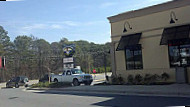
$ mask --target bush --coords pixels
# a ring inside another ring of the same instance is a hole
[[[165,80],[169,79],[169,74],[168,74],[164,72],[161,76],[162,80],[167,81]]]
[[[152,80],[156,82],[157,81],[161,78],[158,74],[154,74],[152,77]]]
[[[124,84],[124,80],[121,76],[120,74],[118,77],[111,76],[111,80],[113,85],[119,85]]]
[[[40,83],[34,84],[30,87],[34,88],[38,88],[37,87],[41,88],[42,87],[48,87],[49,85],[49,83],[47,82],[42,83],[44,82],[42,82],[38,82]]]
[[[58,83],[53,83],[49,84],[49,88],[56,88],[65,87],[72,86],[72,84],[70,83],[56,82]]]
[[[133,76],[132,75],[128,75],[127,80],[128,80],[128,84],[133,84],[134,80]]]
[[[139,74],[135,75],[135,77],[132,76],[134,75],[128,75],[127,80],[128,81],[127,84],[144,84],[148,85],[153,84],[151,85],[156,84],[165,84],[165,82],[161,82],[160,80],[162,80],[167,81],[165,80],[169,79],[169,74],[165,73],[161,74],[163,75],[153,74],[154,75],[149,74],[145,74],[145,76],[143,77]],[[121,76],[120,74],[118,78],[116,77],[112,77],[112,84],[124,84],[124,81],[122,77]],[[167,82],[166,84],[168,84]]]
[[[152,75],[148,74],[146,74],[144,78],[144,84],[150,84],[151,83]]]
[[[147,85],[151,84],[155,84],[161,77],[160,76],[156,74],[152,75],[150,74],[146,74],[144,78],[144,84],[148,84]]]
[[[141,84],[142,80],[143,82],[143,77],[139,74],[137,74],[134,79],[136,85],[137,84]]]
[[[30,87],[35,88],[58,88],[62,87],[71,86],[71,83],[65,83],[61,82],[55,83],[44,82],[40,82],[36,84],[34,84]]]
[[[113,75],[111,79],[112,79],[112,84],[117,85],[115,84],[119,84],[119,81],[117,77],[113,77]]]
[[[124,81],[122,77],[121,76],[120,74],[118,78],[119,84],[124,84]]]

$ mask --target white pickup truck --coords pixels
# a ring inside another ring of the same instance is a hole
[[[83,73],[80,69],[72,68],[74,69],[65,69],[62,74],[56,75],[52,75],[51,80],[54,82],[62,82],[73,83],[74,86],[78,86],[82,83],[86,84],[84,85],[89,85],[91,84],[93,80],[92,75]]]

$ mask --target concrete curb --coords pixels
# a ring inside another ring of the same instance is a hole
[[[105,81],[105,79],[101,79],[97,80],[93,80],[94,82],[98,82]]]
[[[98,90],[90,89],[92,90],[83,89],[79,90],[81,89],[74,89],[58,88],[28,88],[25,90],[32,90],[47,91],[63,91],[61,92],[65,91],[69,92],[73,91],[71,92],[91,92],[93,93],[98,92],[108,94],[115,94],[130,95],[137,95],[142,96],[140,95],[147,96],[151,96],[149,95],[158,96],[173,97],[190,97],[190,93],[184,92],[170,92],[156,91],[152,92],[151,90],[151,92],[143,91],[127,91],[111,90]]]

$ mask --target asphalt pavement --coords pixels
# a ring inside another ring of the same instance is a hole
[[[190,98],[180,97],[172,97],[152,96],[148,96],[128,95],[109,94],[97,93],[79,92],[65,91],[67,92],[61,91],[50,90],[34,91],[30,92],[26,91],[22,91],[25,89],[23,88],[18,88],[20,89],[13,88],[10,88],[6,89],[1,89],[0,92],[0,107],[158,107],[179,106],[185,106],[190,105]]]
[[[0,89],[0,107],[77,107],[115,107],[154,107],[185,106],[190,105],[190,85],[186,84],[172,84],[170,85],[152,85],[148,86],[144,85],[107,85],[87,86],[83,86],[85,85],[75,87],[59,88],[48,89],[48,88],[44,89],[40,89],[20,88],[4,88]],[[105,80],[103,74],[98,74],[95,78],[95,82],[101,82]],[[36,83],[37,81],[30,81],[30,84]]]

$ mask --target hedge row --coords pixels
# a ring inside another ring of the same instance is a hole
[[[160,84],[165,84],[170,77],[169,74],[164,72],[165,73],[160,74],[162,75],[154,74],[145,74],[145,76],[139,75],[141,74],[136,74],[135,76],[131,75],[128,75],[127,79],[127,83],[125,83],[124,79],[120,76],[116,78],[114,76],[112,79],[112,84],[128,84],[133,85],[131,84],[138,85],[145,85],[154,84],[158,84],[162,83]]]

